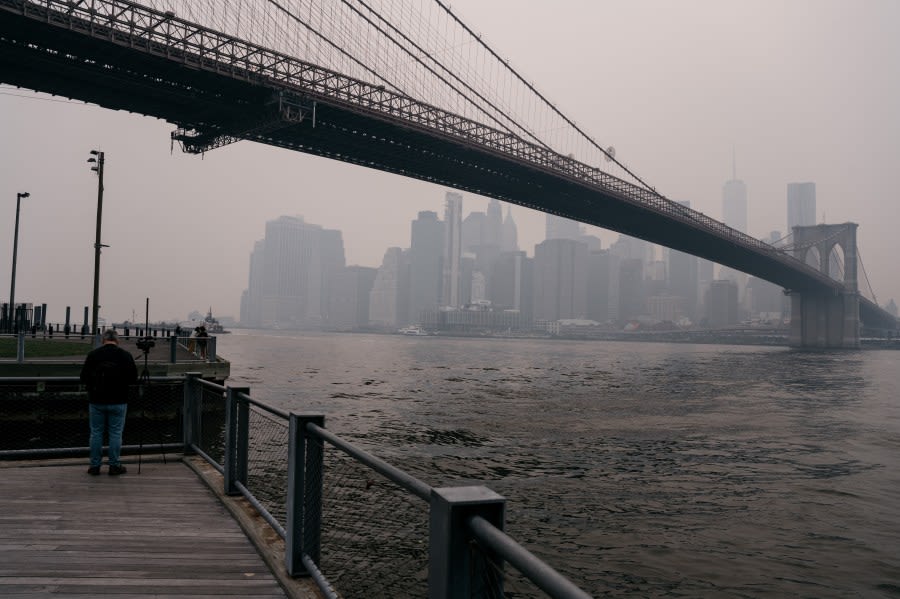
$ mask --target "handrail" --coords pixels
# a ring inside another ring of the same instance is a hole
[[[319,589],[326,597],[326,599],[340,599],[340,595],[335,592],[331,584],[324,576],[314,562],[308,555],[304,554],[301,559],[302,562],[307,571],[316,583]]]
[[[285,529],[275,518],[262,504],[245,485],[238,481],[235,483],[241,494],[260,514],[282,539],[286,538],[287,534]]]
[[[70,383],[80,383],[80,378],[76,376],[47,376],[9,377],[4,376],[1,380],[5,383],[32,383],[47,382]],[[158,375],[153,375],[148,378],[152,382],[184,382],[184,377],[180,376]]]
[[[306,429],[310,434],[320,437],[345,453],[383,475],[406,490],[426,501],[430,502],[432,487],[382,460],[364,451],[341,439],[332,433],[312,423],[306,423]]]
[[[586,593],[539,558],[535,556],[503,532],[496,528],[481,516],[475,515],[466,520],[471,534],[481,543],[493,551],[504,560],[508,562],[545,592],[555,599],[590,599],[590,595]]]
[[[213,382],[205,379],[199,378],[198,381],[200,385],[209,389],[219,392],[223,393],[226,391],[226,387],[222,385]]]
[[[238,392],[237,395],[239,399],[262,410],[285,420],[289,420],[290,416],[289,412],[280,409],[262,402],[253,398],[249,395],[243,392]]]

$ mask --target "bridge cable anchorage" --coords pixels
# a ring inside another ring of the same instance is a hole
[[[450,7],[440,0],[434,0],[449,16],[461,26],[483,47],[502,64],[523,84],[552,110],[596,149],[600,151],[607,159],[617,165],[649,191],[663,198],[668,199],[621,162],[615,158],[615,153],[605,149],[573,121],[563,113],[551,102],[504,60],[463,22],[453,13]]]

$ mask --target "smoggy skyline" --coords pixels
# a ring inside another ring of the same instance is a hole
[[[896,164],[900,156],[900,5],[887,0],[852,3],[841,1],[752,2],[697,0],[678,3],[644,0],[627,3],[566,0],[554,4],[459,0],[452,7],[478,33],[558,107],[663,194],[721,220],[723,184],[735,173],[748,188],[748,233],[760,238],[786,229],[786,186],[792,182],[816,182],[818,222],[858,222],[860,252],[879,303],[900,297],[900,282],[894,263],[899,253]],[[421,209],[443,213],[444,187],[245,141],[193,157],[170,145],[171,123],[2,85],[0,93],[0,298],[8,299],[16,192],[31,193],[22,203],[17,266],[16,300],[49,303],[51,321],[61,321],[69,304],[77,322],[91,301],[97,180],[86,161],[92,148],[106,152],[101,293],[101,316],[114,320],[143,316],[145,298],[150,297],[151,319],[184,319],[192,309],[237,316],[254,242],[264,237],[265,223],[282,215],[302,215],[307,222],[342,231],[348,264],[378,266],[387,246],[409,247],[410,222]],[[530,253],[543,238],[544,215],[513,205],[520,247]],[[463,193],[463,214],[486,208],[487,198]],[[601,231],[604,248],[617,238],[617,233]]]

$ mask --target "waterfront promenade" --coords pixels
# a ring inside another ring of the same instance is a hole
[[[135,457],[129,462],[126,476],[109,477],[104,466],[101,476],[86,475],[86,460],[0,462],[0,595],[6,599],[63,596],[118,598],[195,598],[230,596],[268,598],[314,599],[321,596],[310,579],[292,579],[283,572],[283,544],[242,498],[223,497],[220,475],[198,459],[169,456],[166,464],[161,459],[145,456],[139,475]]]
[[[78,376],[86,354],[91,350],[91,339],[73,335],[67,338],[63,335],[33,337],[25,335],[24,361],[17,362],[14,348],[6,355],[0,354],[0,377],[43,377]],[[190,372],[199,372],[203,378],[221,381],[227,379],[230,373],[230,363],[219,355],[208,360],[184,347],[191,341],[186,337],[181,337],[172,352],[171,337],[155,337],[153,346],[147,352],[147,368],[150,376],[178,376]],[[138,337],[121,336],[119,345],[135,358],[140,373],[144,370],[144,354],[137,345]],[[53,344],[71,351],[68,355],[59,350],[47,351]],[[212,349],[213,337],[208,340]]]

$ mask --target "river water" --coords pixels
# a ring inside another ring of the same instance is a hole
[[[507,532],[593,595],[658,597],[900,597],[900,351],[814,352],[769,347],[458,338],[236,331],[218,338],[218,352],[232,362],[232,385],[250,386],[252,396],[285,409],[326,414],[326,427],[434,486],[484,484],[507,498]]]

